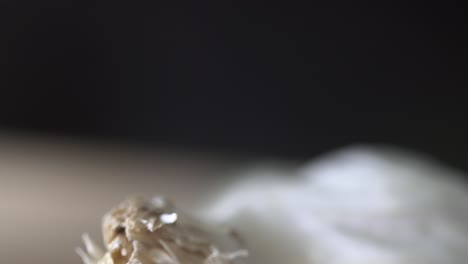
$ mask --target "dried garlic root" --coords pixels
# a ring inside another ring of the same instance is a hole
[[[105,252],[91,240],[87,234],[83,235],[83,239],[87,252],[78,247],[77,252],[85,264],[234,264],[246,257],[248,253],[244,250],[237,250],[227,253],[223,252],[224,247],[233,243],[233,239],[226,234],[221,236],[174,210],[173,206],[159,196],[149,201],[138,197],[126,200],[114,208],[103,217],[103,237],[107,251]]]

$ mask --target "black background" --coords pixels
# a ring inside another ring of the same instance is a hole
[[[171,146],[183,149],[220,151],[225,153],[274,156],[292,159],[312,157],[324,151],[347,144],[363,142],[393,144],[429,153],[454,165],[468,170],[468,106],[465,93],[467,86],[467,51],[465,10],[461,5],[433,4],[376,7],[347,5],[347,1],[336,3],[335,7],[325,7],[317,2],[301,3],[286,2],[275,4],[270,2],[246,1],[216,3],[155,1],[21,1],[3,0],[0,11],[1,34],[0,55],[1,67],[0,128],[5,131],[27,131],[86,138],[110,139],[152,146]]]

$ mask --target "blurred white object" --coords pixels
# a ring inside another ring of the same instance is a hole
[[[283,173],[273,170],[254,173],[264,175],[242,181],[223,194],[203,215],[237,227],[251,251],[251,263],[286,264],[355,264],[468,264],[468,193],[459,173],[440,165],[435,161],[404,152],[391,149],[375,149],[367,147],[358,147],[341,151],[311,163],[296,172]]]

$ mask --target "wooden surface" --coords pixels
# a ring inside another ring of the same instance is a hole
[[[0,263],[81,264],[73,249],[81,244],[80,237],[83,232],[89,232],[97,241],[101,241],[100,227],[101,217],[109,208],[131,194],[138,194],[149,196],[156,194],[168,195],[185,207],[196,206],[197,202],[214,186],[223,181],[221,175],[235,174],[241,163],[237,161],[200,155],[150,151],[114,145],[101,145],[70,143],[59,140],[0,136]]]

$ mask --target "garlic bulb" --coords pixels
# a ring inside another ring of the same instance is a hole
[[[354,147],[325,156],[296,170],[282,171],[269,166],[252,172],[242,181],[221,193],[202,213],[211,219],[234,226],[248,243],[250,252],[249,263],[286,264],[316,264],[465,264],[468,260],[468,186],[461,180],[468,177],[460,172],[446,167],[434,160],[414,154],[390,148]]]

